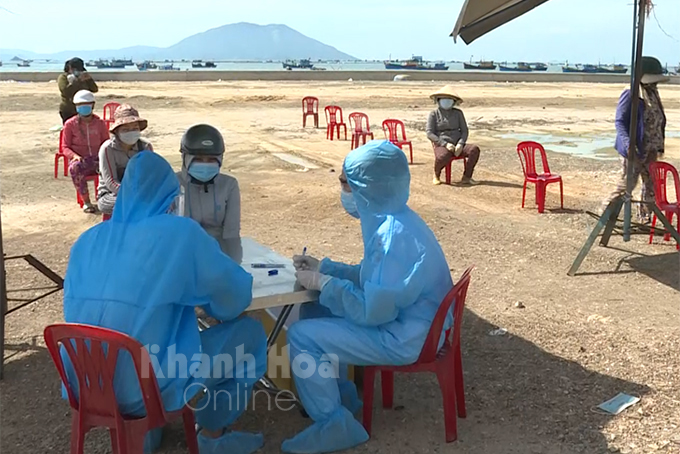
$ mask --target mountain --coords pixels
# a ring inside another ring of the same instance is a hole
[[[96,59],[129,58],[137,61],[146,60],[191,60],[195,59],[212,60],[278,60],[306,58],[328,60],[356,60],[356,58],[340,51],[333,47],[308,37],[285,25],[273,24],[264,26],[248,23],[236,23],[212,29],[189,37],[168,48],[137,46],[114,50],[75,51],[64,51],[52,54],[38,54],[29,51],[13,49],[0,49],[0,60],[6,60],[16,55],[22,58],[66,60],[75,56],[88,60]]]

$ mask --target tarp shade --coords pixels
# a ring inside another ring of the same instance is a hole
[[[467,45],[480,37],[500,26],[520,16],[542,4],[549,0],[466,0],[464,4],[455,27],[451,35],[455,40],[459,35]]]

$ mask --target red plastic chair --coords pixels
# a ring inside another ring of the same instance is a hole
[[[344,122],[343,117],[342,110],[339,106],[333,105],[324,107],[327,125],[327,139],[332,141],[335,132],[337,129],[337,137],[340,141],[340,127],[344,128],[344,136],[347,141],[347,128]]]
[[[541,144],[534,142],[520,142],[517,147],[517,152],[520,159],[525,179],[523,187],[522,208],[525,206],[525,199],[527,184],[533,182],[536,186],[536,202],[538,206],[538,212],[543,213],[545,208],[546,188],[548,184],[559,182],[560,188],[561,208],[563,208],[563,182],[561,176],[556,174],[552,174],[549,167],[545,150]],[[543,171],[542,175],[537,173],[536,164],[536,151],[540,152]]]
[[[446,184],[450,185],[451,184],[452,176],[452,166],[453,162],[459,160],[463,160],[464,162],[464,166],[467,167],[467,157],[461,154],[461,155],[457,157],[453,154],[453,159],[445,168],[445,180]],[[431,141],[433,149],[438,145]]]
[[[370,124],[368,116],[366,114],[358,112],[354,112],[349,115],[350,128],[352,129],[352,138],[351,149],[359,148],[359,141],[362,140],[365,145],[369,135],[373,141],[375,135],[370,130]]]
[[[678,171],[674,166],[666,162],[654,162],[650,164],[650,172],[652,180],[654,184],[655,197],[655,201],[658,207],[665,215],[672,225],[674,215],[677,219],[677,229],[680,233],[680,179]],[[675,189],[675,202],[669,202],[668,197],[667,185],[669,173],[672,176]],[[654,231],[657,220],[656,213],[653,217],[649,242],[651,245],[654,237]],[[664,241],[669,241],[671,237],[668,232],[664,237]],[[680,250],[680,243],[677,243],[676,249]]]
[[[111,102],[104,105],[102,120],[103,119],[106,123],[108,129],[114,122],[114,116],[115,112],[120,105],[120,104],[115,102]]]
[[[454,288],[446,295],[437,312],[418,359],[414,364],[405,366],[369,366],[364,369],[363,424],[366,431],[371,435],[375,375],[379,370],[381,374],[383,408],[392,408],[393,402],[394,372],[431,372],[437,375],[443,398],[445,430],[447,443],[455,441],[457,437],[457,428],[456,407],[458,416],[465,419],[466,413],[460,340],[461,324],[467,291],[470,281],[470,276],[474,266],[466,270]],[[444,344],[438,351],[438,346],[444,322],[454,300],[454,327],[447,332]]]
[[[95,193],[97,192],[99,184],[99,180],[98,175],[92,175],[94,176],[89,176],[85,178],[87,182],[93,181],[94,183],[94,187]],[[76,190],[77,196],[77,201],[80,206],[81,210],[83,208],[84,204],[84,202],[79,192],[77,191]]]
[[[193,411],[187,406],[175,412],[168,412],[164,409],[160,393],[148,353],[142,345],[134,339],[122,333],[98,327],[74,324],[54,324],[44,329],[45,342],[62,381],[65,385],[72,410],[71,454],[83,454],[85,434],[95,427],[107,427],[110,434],[113,454],[142,454],[145,436],[150,430],[165,426],[169,422],[182,418],[190,454],[199,454]],[[116,364],[120,351],[127,351],[132,359],[138,377],[147,415],[143,417],[128,418],[120,413],[113,386]],[[59,346],[63,346],[70,360],[78,380],[79,400],[69,385]]]
[[[64,130],[60,131],[58,151],[55,155],[54,162],[54,178],[56,179],[58,178],[59,160],[63,158],[63,170],[64,176],[68,176],[68,159],[66,155],[62,153],[63,147],[63,131]]]
[[[303,116],[303,128],[306,127],[306,121],[308,116],[313,116],[314,120],[314,127],[317,128],[319,127],[319,116],[318,112],[319,102],[318,98],[310,96],[303,98],[302,102]]]
[[[410,156],[410,163],[413,164],[413,150],[411,141],[407,140],[405,130],[405,125],[401,120],[395,119],[387,119],[383,121],[382,126],[385,138],[401,149],[405,146],[409,146]]]

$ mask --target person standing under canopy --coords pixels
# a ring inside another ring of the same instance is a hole
[[[476,145],[467,143],[469,132],[466,120],[460,106],[463,102],[462,98],[457,95],[453,86],[448,85],[429,96],[438,105],[428,116],[426,129],[428,138],[432,143],[435,156],[433,184],[437,185],[441,184],[441,172],[455,158],[463,157],[467,159],[461,184],[466,185],[473,185],[478,183],[472,178],[474,170],[480,156],[480,148]]]
[[[61,135],[62,143],[61,149],[69,161],[69,171],[75,187],[83,202],[83,209],[85,213],[96,213],[96,208],[92,203],[90,196],[87,178],[97,175],[99,168],[99,147],[108,140],[109,134],[106,122],[92,112],[96,103],[94,94],[86,90],[80,90],[73,98],[78,114],[65,122]]]
[[[643,202],[655,203],[654,186],[648,167],[659,158],[665,152],[665,137],[666,117],[659,93],[657,84],[669,81],[659,60],[653,57],[643,57],[641,62],[643,75],[641,81],[641,98],[638,106],[637,129],[637,157],[634,161],[633,175],[634,187],[638,185],[638,178],[642,179],[641,197]],[[616,111],[615,122],[617,134],[615,144],[615,148],[621,157],[622,171],[615,189],[602,204],[601,211],[604,211],[611,201],[624,195],[626,191],[627,181],[628,154],[630,150],[630,127],[632,112],[632,93],[630,89],[625,89],[621,95]],[[641,203],[638,209],[638,217],[641,223],[650,223],[651,210],[647,204]]]
[[[307,289],[320,291],[319,303],[309,303],[300,307],[300,320],[290,327],[287,338],[290,343],[290,357],[295,370],[296,358],[312,358],[316,366],[314,373],[306,378],[294,374],[295,385],[304,408],[315,423],[282,444],[282,450],[287,453],[326,453],[350,448],[366,442],[369,437],[361,424],[353,416],[362,406],[353,383],[347,379],[347,365],[408,365],[417,360],[435,315],[443,299],[453,286],[448,264],[436,237],[421,217],[408,207],[410,176],[407,159],[399,148],[387,141],[372,141],[352,151],[345,159],[341,176],[341,202],[347,213],[360,221],[364,247],[363,259],[359,265],[348,265],[327,259],[319,260],[306,255],[294,257],[298,280]],[[445,322],[445,330],[452,325],[453,319],[451,314]],[[335,373],[328,374],[329,366],[338,366]],[[335,357],[340,364],[331,364]]]
[[[62,119],[62,123],[66,123],[68,119],[77,115],[76,108],[73,99],[76,93],[81,90],[87,90],[93,93],[97,93],[99,88],[85,68],[83,60],[79,58],[73,58],[65,62],[64,71],[57,79],[57,83],[61,97],[59,112]]]
[[[241,262],[243,254],[240,233],[241,209],[240,192],[237,178],[220,172],[224,158],[225,146],[222,134],[215,127],[205,124],[191,126],[185,133],[181,140],[180,150],[182,154],[182,169],[177,175],[183,190],[184,203],[182,215],[194,219],[214,238],[218,241],[223,252],[231,257],[237,264]]]
[[[198,437],[201,454],[252,453],[263,445],[262,435],[226,431],[246,408],[254,385],[264,374],[266,367],[266,335],[260,323],[242,314],[252,301],[252,276],[222,252],[217,243],[193,220],[171,214],[179,192],[179,183],[169,163],[156,153],[142,151],[130,160],[117,200],[111,221],[102,223],[86,231],[72,247],[64,285],[64,317],[66,322],[87,324],[115,330],[133,337],[149,350],[165,408],[169,411],[179,410],[203,388],[208,392],[193,406],[200,431]],[[133,364],[128,358],[119,358],[114,379],[115,392],[122,414],[139,416],[144,414],[144,406]],[[194,306],[198,306],[222,323],[199,333]],[[159,447],[161,431],[155,430],[147,435],[144,452],[150,452]],[[69,366],[67,371],[72,388],[77,383]],[[64,351],[62,355],[66,364],[70,364]]]

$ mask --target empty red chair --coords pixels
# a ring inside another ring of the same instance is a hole
[[[666,162],[654,162],[650,164],[650,172],[652,180],[654,184],[655,200],[658,207],[664,214],[672,225],[674,215],[677,220],[677,229],[680,233],[680,179],[678,171],[674,166]],[[675,202],[669,201],[667,187],[669,173],[671,175],[674,183],[675,191]],[[656,213],[653,217],[649,242],[651,245],[654,237],[654,230],[657,220]],[[670,241],[670,235],[668,232],[664,237],[664,241]],[[680,250],[680,243],[675,247]]]
[[[120,104],[115,102],[111,102],[104,105],[104,106],[102,119],[107,123],[107,127],[109,127],[113,124],[114,120],[114,116],[115,112],[120,105]]]
[[[404,123],[402,121],[395,119],[387,119],[383,121],[382,126],[386,140],[388,140],[401,149],[405,146],[409,146],[410,156],[410,163],[413,164],[413,150],[411,141],[407,140],[406,136]]]
[[[528,183],[534,183],[536,186],[536,203],[538,206],[538,213],[544,213],[546,193],[546,185],[559,182],[560,188],[561,208],[563,208],[563,184],[561,176],[550,172],[545,150],[541,144],[534,142],[521,142],[517,147],[517,152],[519,156],[525,178],[523,187],[522,208],[524,208],[525,202],[526,188]],[[540,152],[541,160],[544,173],[538,174],[536,167],[536,151]]]
[[[93,181],[94,183],[94,192],[96,196],[99,184],[99,180],[98,175],[92,175],[94,176],[89,176],[85,178],[87,182]],[[84,204],[84,202],[79,192],[77,190],[77,201],[81,209],[83,208]]]
[[[327,139],[332,141],[335,132],[337,129],[337,137],[340,141],[340,127],[344,128],[344,136],[347,141],[347,128],[344,122],[343,118],[342,109],[338,106],[335,105],[325,106],[325,113],[327,125]]]
[[[319,102],[318,98],[310,96],[303,98],[302,102],[303,116],[303,128],[306,127],[306,121],[308,116],[313,116],[314,120],[314,127],[317,128],[319,127],[319,116],[318,112]]]
[[[436,374],[443,397],[446,443],[457,440],[457,428],[456,407],[458,416],[465,419],[466,413],[460,340],[461,324],[467,291],[470,281],[470,275],[474,266],[466,270],[455,286],[445,297],[436,314],[418,359],[414,364],[405,366],[366,366],[364,371],[363,416],[363,425],[369,435],[371,435],[374,388],[374,381],[377,371],[381,372],[383,408],[392,408],[393,402],[394,372],[431,372]],[[445,342],[442,347],[437,349],[445,319],[454,301],[454,327],[446,332]]]
[[[105,427],[109,429],[113,452],[117,454],[143,454],[144,437],[150,430],[162,427],[174,420],[183,419],[189,452],[193,454],[199,454],[193,413],[187,405],[179,411],[165,412],[157,382],[147,350],[136,340],[122,333],[97,327],[74,324],[55,324],[47,327],[44,331],[46,345],[62,381],[66,387],[72,412],[71,454],[84,454],[84,437],[94,427]],[[120,413],[113,386],[117,359],[121,350],[128,353],[134,364],[146,410],[146,417],[127,417]],[[60,352],[60,345],[66,351],[77,377],[79,395],[77,399],[68,381]]]
[[[352,129],[352,138],[351,149],[358,148],[360,140],[362,140],[363,144],[366,144],[368,135],[373,140],[375,135],[370,130],[370,125],[368,116],[366,114],[358,112],[354,112],[349,115],[350,128]]]
[[[64,130],[60,131],[58,151],[55,155],[54,164],[54,175],[55,179],[58,178],[58,174],[59,164],[60,159],[63,159],[63,165],[64,171],[63,169],[64,176],[68,176],[68,159],[66,155],[62,153],[63,147],[62,143],[63,137],[63,131]]]

